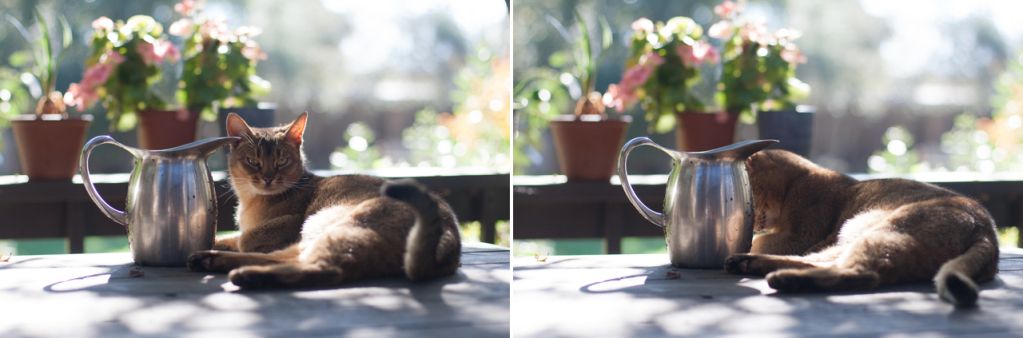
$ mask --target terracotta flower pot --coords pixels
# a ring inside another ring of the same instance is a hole
[[[11,124],[23,173],[29,177],[30,181],[51,180],[70,180],[77,172],[80,153],[88,127],[92,120],[92,115],[55,120],[44,120],[36,119],[35,115],[24,115],[12,120]]]
[[[624,140],[626,130],[631,121],[630,116],[624,116],[620,119],[608,119],[596,121],[584,120],[575,120],[573,116],[565,116],[549,123],[552,133],[561,171],[569,181],[598,181],[607,182],[614,173],[618,154]]]
[[[779,111],[762,111],[757,114],[757,125],[760,139],[775,139],[781,141],[774,148],[788,150],[805,157],[810,155],[813,130],[813,121],[815,113],[814,107],[799,105],[795,109]]]
[[[676,114],[677,121],[676,138],[678,148],[684,151],[705,151],[734,143],[736,126],[738,115],[726,113],[708,113],[682,112]]]
[[[143,149],[165,149],[175,147],[195,141],[197,132],[199,113],[186,110],[145,110],[138,112],[139,124],[138,132],[139,146]]]

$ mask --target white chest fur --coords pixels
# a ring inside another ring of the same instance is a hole
[[[240,200],[236,213],[239,230],[243,232],[256,226],[265,218],[266,204],[261,198],[256,197]]]
[[[887,225],[886,219],[892,212],[888,210],[880,210],[876,209],[862,212],[844,222],[841,227],[838,236],[838,244],[846,244],[858,240],[873,230]]]

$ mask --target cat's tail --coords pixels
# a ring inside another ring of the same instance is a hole
[[[447,211],[442,215],[442,207],[435,198],[430,195],[423,186],[410,179],[386,182],[381,188],[381,194],[407,203],[413,207],[417,215],[415,224],[408,235],[404,260],[404,270],[407,278],[414,281],[419,281],[454,274],[458,267],[461,248],[461,244],[457,231],[457,223],[451,213]]]
[[[937,292],[941,299],[954,305],[958,308],[965,308],[975,306],[978,298],[979,290],[977,283],[991,280],[997,272],[997,267],[999,251],[996,242],[987,235],[981,235],[977,241],[962,254],[944,263],[934,277]]]

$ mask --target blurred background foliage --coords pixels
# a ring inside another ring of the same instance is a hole
[[[256,74],[272,83],[272,90],[263,100],[277,105],[276,122],[287,123],[304,111],[312,112],[304,145],[310,167],[315,170],[331,169],[401,175],[485,173],[506,173],[511,171],[509,98],[510,66],[508,3],[498,0],[454,0],[361,2],[342,0],[206,0],[204,15],[224,18],[231,27],[249,25],[263,29],[257,39],[269,57],[260,63]],[[33,10],[37,5],[45,15],[66,15],[75,38],[58,67],[57,89],[63,90],[81,78],[92,21],[102,15],[117,20],[140,14],[151,15],[166,27],[176,19],[173,7],[177,0],[136,1],[132,0],[0,0],[0,16],[9,15],[29,25],[34,24]],[[27,70],[29,46],[11,24],[0,22],[0,175],[17,174],[20,170],[13,141],[4,116],[31,112],[32,102],[19,76]],[[25,241],[0,241],[0,254],[59,253],[65,248],[61,239],[44,239]],[[91,164],[93,172],[110,173],[130,171],[131,160],[116,151],[99,151]],[[86,243],[86,252],[127,250],[125,237],[90,237]],[[108,122],[101,107],[85,111],[96,117],[87,137],[108,133]],[[509,222],[498,222],[498,245],[510,245]],[[199,138],[220,135],[214,122],[201,123]],[[479,238],[479,223],[463,225],[465,239]],[[173,83],[160,83],[163,99],[175,102]],[[135,145],[135,132],[115,133],[114,138]]]
[[[797,77],[813,87],[810,96],[802,103],[817,106],[811,160],[845,172],[901,172],[939,170],[1011,170],[1018,144],[1020,117],[1012,117],[1018,105],[1011,102],[1015,87],[1021,85],[1021,60],[1016,56],[1023,46],[1023,23],[1011,14],[1023,9],[1023,3],[1009,0],[970,1],[802,0],[747,0],[747,16],[766,20],[769,31],[787,26],[804,32],[798,43],[809,61],[798,68]],[[586,15],[606,15],[615,37],[613,45],[603,55],[598,67],[597,90],[606,90],[609,84],[620,80],[632,21],[642,16],[658,21],[677,16],[689,16],[707,29],[716,19],[712,7],[721,1],[551,0],[518,0],[514,7],[514,79],[542,79],[557,84],[559,74],[538,74],[538,70],[550,66],[560,52],[570,48],[551,25],[545,24],[547,15],[562,21],[570,20],[575,9]],[[558,170],[549,136],[534,147],[516,139],[515,174],[551,174]],[[666,173],[669,163],[654,154],[637,153],[638,158],[629,166],[638,173]],[[571,110],[560,92],[532,99],[547,102],[553,112]],[[539,124],[528,114],[515,110],[517,136]],[[627,138],[649,134],[644,120],[635,118]],[[739,138],[756,138],[755,126],[739,125]],[[658,134],[653,139],[665,145],[674,143],[672,134]],[[888,152],[900,149],[899,142],[906,146],[907,157]],[[712,102],[712,91],[706,91],[703,101]],[[869,164],[886,165],[884,171]],[[719,75],[709,73],[708,80]]]
[[[408,2],[386,1],[368,3],[334,0],[263,1],[259,0],[206,0],[204,16],[224,18],[231,27],[249,25],[263,29],[257,39],[269,58],[259,64],[258,75],[272,83],[272,90],[263,100],[277,105],[276,122],[286,123],[303,111],[311,111],[311,122],[306,134],[305,149],[312,169],[366,170],[384,166],[427,167],[476,172],[509,172],[510,168],[507,86],[509,82],[508,9],[504,1],[445,0]],[[86,53],[91,21],[103,15],[118,21],[137,14],[151,15],[166,27],[177,18],[173,10],[174,0],[141,1],[121,0],[62,1],[50,0],[0,0],[0,11],[28,24],[34,23],[32,9],[38,5],[44,13],[66,15],[76,39],[60,63],[57,88],[64,91],[70,83],[80,80]],[[16,75],[23,72],[23,51],[29,47],[7,22],[0,24],[0,112],[23,113],[30,109]],[[0,175],[20,171],[9,131],[0,128],[6,146],[0,154]],[[129,160],[100,152],[94,166],[96,172],[124,172],[130,169]],[[100,107],[87,111],[96,117],[89,136],[106,133],[108,123]],[[348,154],[354,138],[367,131],[372,135],[372,144]],[[218,136],[216,123],[202,123],[199,137]],[[161,86],[165,100],[176,103],[172,86]],[[134,143],[134,132],[115,134],[114,138]]]

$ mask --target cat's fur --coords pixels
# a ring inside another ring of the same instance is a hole
[[[358,175],[319,177],[309,172],[304,165],[301,145],[308,114],[304,113],[289,125],[273,128],[251,128],[238,115],[230,114],[227,121],[229,135],[242,138],[231,149],[229,156],[230,183],[239,201],[236,216],[240,232],[239,236],[217,239],[214,250],[195,252],[188,260],[189,268],[196,271],[229,272],[231,282],[243,288],[300,287],[320,287],[333,286],[352,280],[385,276],[401,275],[416,281],[454,274],[459,266],[461,243],[455,215],[444,201],[410,180],[389,182],[377,177]]]
[[[767,150],[756,154],[748,161],[755,213],[754,229],[760,234],[754,238],[751,254],[735,254],[724,263],[726,271],[739,274],[766,275],[769,286],[781,292],[842,291],[867,290],[886,285],[933,280],[940,298],[959,307],[975,306],[978,296],[977,283],[991,280],[997,272],[998,248],[994,222],[984,207],[974,200],[929,184],[901,179],[888,179],[860,181],[834,171],[820,167],[795,154],[779,150]]]

